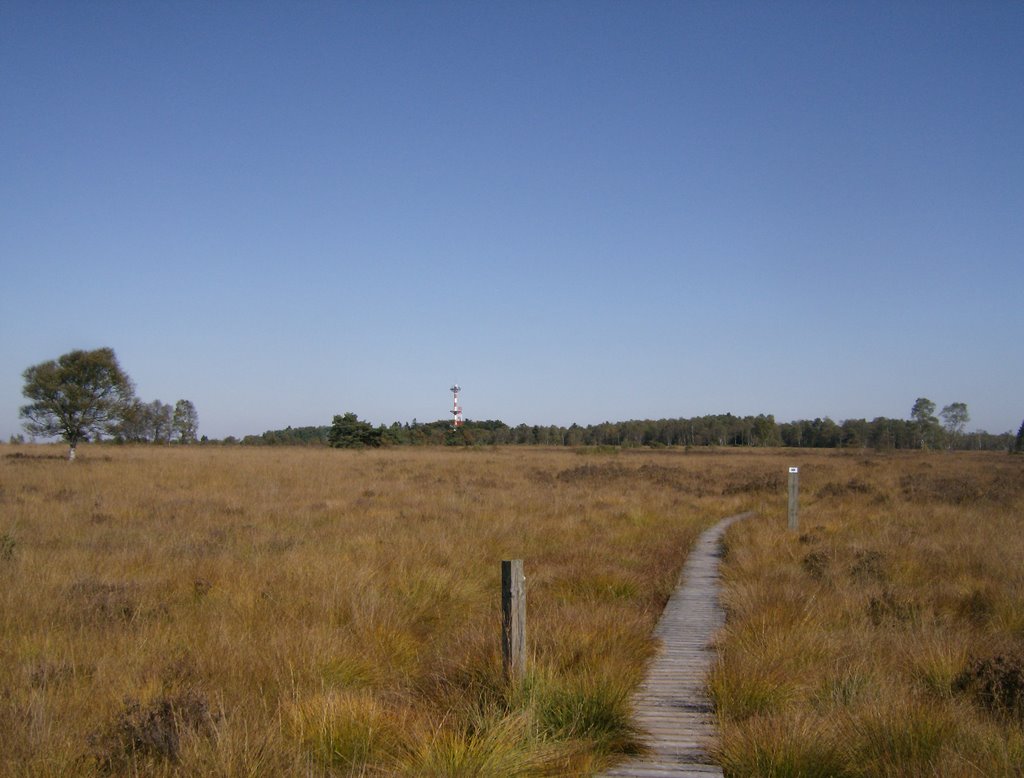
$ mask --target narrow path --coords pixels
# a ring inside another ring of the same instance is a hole
[[[719,602],[719,549],[722,536],[729,525],[753,514],[745,513],[723,519],[699,537],[686,560],[677,588],[670,598],[654,631],[663,644],[634,698],[634,720],[647,734],[648,753],[623,763],[602,774],[603,778],[621,777],[644,778],[704,778],[723,775],[721,768],[711,762],[707,749],[715,735],[714,714],[705,690],[705,678],[714,657],[710,642],[715,632],[724,625],[725,617]]]

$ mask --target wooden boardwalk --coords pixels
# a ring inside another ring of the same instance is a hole
[[[678,587],[670,598],[655,630],[662,646],[634,698],[635,723],[649,735],[645,740],[648,753],[620,764],[601,774],[606,778],[705,778],[724,775],[721,769],[710,760],[708,749],[715,736],[714,714],[705,690],[705,679],[714,657],[710,642],[715,633],[724,623],[724,612],[719,603],[719,549],[722,536],[728,525],[753,514],[745,513],[723,519],[699,537],[685,562]]]

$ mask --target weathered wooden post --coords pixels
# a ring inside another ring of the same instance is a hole
[[[796,531],[799,527],[798,506],[799,484],[799,467],[789,467],[788,495],[788,526],[790,530]]]
[[[501,562],[502,580],[502,649],[505,677],[511,680],[520,680],[524,678],[526,670],[526,602],[525,579],[522,560],[506,560]]]

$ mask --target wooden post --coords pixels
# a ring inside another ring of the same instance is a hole
[[[501,562],[502,580],[502,649],[505,677],[511,680],[522,680],[526,671],[526,602],[525,579],[522,560],[507,560]]]
[[[798,507],[799,485],[799,467],[789,467],[788,495],[788,526],[790,530],[796,531],[799,527]]]

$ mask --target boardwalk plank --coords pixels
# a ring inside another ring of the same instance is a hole
[[[709,642],[726,620],[719,603],[719,547],[722,536],[729,524],[752,515],[745,513],[723,519],[700,536],[691,551],[681,573],[679,585],[669,600],[654,632],[663,644],[633,698],[635,723],[646,733],[647,753],[620,764],[601,774],[601,778],[706,778],[723,775],[721,768],[712,763],[708,749],[716,734],[713,710],[705,690],[705,679],[714,655]]]

